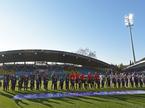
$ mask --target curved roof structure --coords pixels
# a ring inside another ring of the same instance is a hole
[[[18,62],[33,62],[38,61],[55,62],[68,63],[80,65],[84,66],[93,67],[99,67],[97,66],[105,67],[109,67],[110,65],[102,61],[86,56],[74,53],[67,52],[63,51],[47,50],[32,50],[28,49],[30,50],[16,50],[6,51],[0,52],[0,63]]]
[[[145,71],[145,58],[142,59],[138,61],[134,64],[126,67],[125,69],[124,67],[124,71],[130,71],[134,72],[137,71],[135,72],[141,71]]]

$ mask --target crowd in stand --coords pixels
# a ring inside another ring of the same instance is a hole
[[[42,75],[44,76],[39,75],[35,75],[25,76],[27,75],[19,76],[17,79],[15,75],[5,75],[3,79],[3,80],[0,81],[0,87],[4,89],[3,90],[7,91],[11,89],[13,91],[15,91],[17,86],[18,88],[18,90],[41,90],[39,89],[52,90],[78,90],[87,89],[112,88],[130,88],[137,87],[135,88],[142,87],[140,88],[145,87],[145,75],[141,73],[137,73],[125,74],[127,73],[111,74],[101,75],[96,72],[97,73],[93,74],[89,72],[87,75],[78,73],[77,72],[73,72],[73,73],[67,75],[66,77],[58,76],[54,74],[51,77],[51,79],[48,79],[48,76]]]

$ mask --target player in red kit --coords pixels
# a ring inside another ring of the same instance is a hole
[[[94,76],[95,82],[96,83],[95,86],[97,83],[97,87],[100,88],[100,77],[98,73],[96,72]]]
[[[75,74],[75,78],[76,90],[78,87],[79,77],[80,75],[77,71]]]
[[[85,76],[82,72],[82,74],[80,76],[81,83],[83,84],[83,88],[84,88]]]
[[[88,87],[91,87],[92,77],[92,75],[89,71],[88,76]]]
[[[71,89],[74,89],[75,81],[75,76],[74,72],[72,73],[71,73],[69,77],[70,79],[71,85]]]

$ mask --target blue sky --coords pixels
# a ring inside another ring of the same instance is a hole
[[[17,49],[41,49],[62,50],[66,51],[73,52],[80,48],[89,48],[93,51],[96,51],[97,58],[106,62],[116,64],[123,63],[127,65],[132,58],[132,53],[130,41],[129,33],[128,29],[124,26],[124,16],[130,14],[128,13],[133,13],[135,18],[133,30],[133,35],[135,47],[136,55],[136,59],[138,60],[145,57],[145,41],[145,29],[144,31],[145,23],[145,5],[144,7],[145,1],[143,0],[0,0],[0,51],[10,50]]]

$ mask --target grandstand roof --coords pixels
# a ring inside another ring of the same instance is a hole
[[[31,62],[40,61],[51,62],[55,62],[68,63],[80,65],[85,66],[92,67],[96,67],[100,66],[103,67],[107,67],[111,66],[109,64],[99,60],[86,56],[74,53],[62,51],[50,50],[44,50],[38,49],[34,50],[28,49],[30,50],[16,50],[4,51],[0,52],[0,63],[18,62]]]
[[[138,61],[134,64],[126,67],[124,70],[127,71],[145,71],[145,58],[142,59]]]

